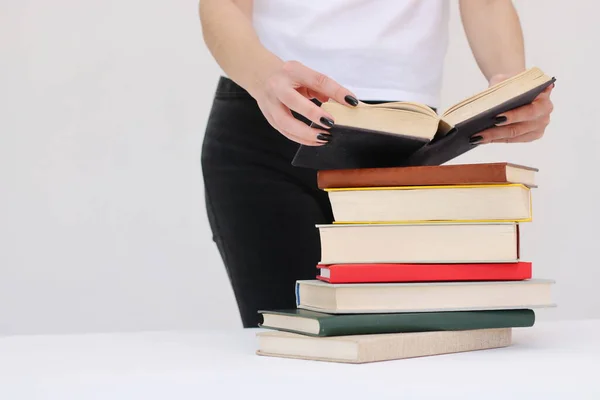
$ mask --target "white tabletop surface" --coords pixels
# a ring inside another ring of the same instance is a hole
[[[257,330],[181,332],[157,332],[40,336],[16,336],[0,338],[0,399],[12,400],[31,399],[83,400],[92,399],[170,399],[238,399],[245,398],[268,399],[421,399],[425,398],[536,399],[600,399],[600,320],[539,323],[533,327],[514,329],[514,344],[509,348],[357,365],[263,357],[255,355]]]

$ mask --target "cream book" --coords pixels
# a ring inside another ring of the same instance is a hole
[[[488,329],[453,331],[441,331],[344,336],[322,337],[315,337],[299,334],[280,331],[267,331],[257,333],[258,343],[257,355],[266,356],[345,363],[368,363],[473,351],[492,349],[506,347],[512,345],[512,328],[500,328],[498,329]]]
[[[355,283],[333,284],[317,280],[300,280],[296,282],[296,304],[297,308],[332,314],[377,313],[490,310],[509,309],[529,309],[553,307],[551,288],[555,281],[548,279],[529,279],[517,281],[459,281],[392,283]]]
[[[321,255],[320,264],[373,263],[484,263],[517,262],[520,254],[519,224],[513,222],[499,223],[457,223],[437,222],[435,223],[405,224],[392,223],[370,224],[333,224],[317,225],[321,243]]]
[[[552,81],[551,77],[547,75],[538,67],[533,67],[504,81],[500,82],[453,105],[439,115],[427,105],[418,103],[401,101],[376,104],[359,103],[357,107],[353,108],[331,101],[322,104],[322,108],[334,116],[336,125],[385,132],[392,134],[413,136],[428,140],[432,140],[437,135],[446,135],[453,127],[494,107],[519,96],[539,86]]]
[[[503,185],[465,185],[386,187],[342,188],[325,189],[328,194],[336,223],[359,223],[404,222],[410,223],[444,221],[451,222],[527,222],[532,220],[531,188],[521,184],[505,184]]]

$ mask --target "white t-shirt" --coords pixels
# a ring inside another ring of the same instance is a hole
[[[295,60],[329,76],[352,91],[362,100],[375,100],[416,101],[435,107],[439,107],[439,94],[442,82],[443,64],[447,46],[448,0],[254,0],[254,26],[263,45],[284,60]]]

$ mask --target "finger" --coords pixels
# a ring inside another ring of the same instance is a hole
[[[553,90],[555,85],[553,84],[551,84],[551,85],[545,88],[536,98],[536,99],[543,98],[549,98]]]
[[[278,98],[284,105],[308,119],[314,123],[327,129],[333,126],[334,122],[333,116],[325,111],[325,110],[303,96],[295,90],[290,88],[286,88],[278,92]]]
[[[285,136],[289,139],[297,143],[302,144],[306,146],[314,146],[312,147],[322,146],[328,143],[328,141],[320,140],[306,140],[290,132],[284,131],[279,131]]]
[[[549,100],[551,93],[554,87],[554,84],[552,84],[544,89],[533,101],[534,102],[544,100]]]
[[[358,100],[354,94],[331,78],[321,73],[315,71],[298,62],[292,61],[285,64],[283,69],[287,70],[294,81],[310,89],[338,102],[338,103],[353,106],[358,105]]]
[[[500,139],[492,141],[492,143],[520,143],[531,142],[542,138],[544,134],[544,130],[535,130],[537,131],[530,132],[523,135],[518,136],[514,138],[508,138]]]
[[[504,122],[497,123],[497,126],[501,126],[523,122],[537,119],[545,115],[550,114],[553,110],[553,105],[547,96],[540,98],[538,98],[531,103],[511,110],[497,116],[506,118]]]
[[[533,121],[523,122],[490,128],[483,131],[477,134],[483,138],[478,143],[483,144],[505,139],[512,139],[536,130],[540,128],[540,121]]]
[[[303,144],[312,145],[323,144],[327,142],[327,140],[321,140],[316,137],[325,133],[326,137],[330,138],[332,137],[321,129],[320,130],[313,128],[293,117],[289,109],[287,109],[281,102],[278,107],[276,106],[274,111],[272,111],[272,115],[276,128],[287,135],[291,136],[293,140]]]
[[[277,128],[274,124],[274,127],[277,131],[288,139],[292,141],[303,145],[310,146],[317,146],[321,145],[326,144],[326,142],[317,140],[307,140],[297,135],[292,132],[287,131],[283,129]]]
[[[315,147],[316,146],[321,146],[327,143],[328,142],[318,141],[306,140],[293,134],[293,133],[285,131],[286,130],[278,130],[279,132],[290,140],[296,143],[302,144],[302,145]]]
[[[305,87],[301,87],[297,89],[298,94],[299,93],[303,96],[308,99],[316,99],[320,101],[322,103],[326,102],[330,99],[328,97],[324,95]]]
[[[314,146],[316,142],[302,139],[302,138],[297,137],[291,133],[281,129],[278,126],[270,112],[264,112],[264,116],[272,127],[277,131],[288,139],[295,142],[306,145]]]
[[[271,126],[277,131],[284,136],[290,140],[301,144],[310,145],[315,145],[315,140],[309,141],[297,136],[292,133],[280,128],[279,124],[282,120],[286,118],[285,112],[289,113],[288,117],[295,119],[291,113],[282,106],[280,102],[276,100],[269,100],[269,107],[260,107],[263,114],[266,119]],[[279,110],[280,113],[283,113],[283,116],[279,116],[277,113],[273,114],[272,110]]]
[[[549,86],[541,93],[529,104],[522,106],[498,115],[496,118],[506,117],[503,121],[497,123],[496,125],[499,126],[515,123],[537,118],[545,114],[549,114],[553,111],[554,107],[550,98],[554,84]]]

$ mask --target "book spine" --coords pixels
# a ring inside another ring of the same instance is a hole
[[[501,164],[473,165],[463,165],[436,167],[430,170],[425,167],[416,167],[394,168],[387,169],[381,168],[334,170],[322,170],[317,172],[317,185],[321,189],[364,187],[409,186],[453,185],[462,184],[487,184],[508,183],[506,162]]]
[[[297,307],[301,304],[300,299],[300,284],[301,283],[297,282],[295,284],[295,293],[296,307]]]

